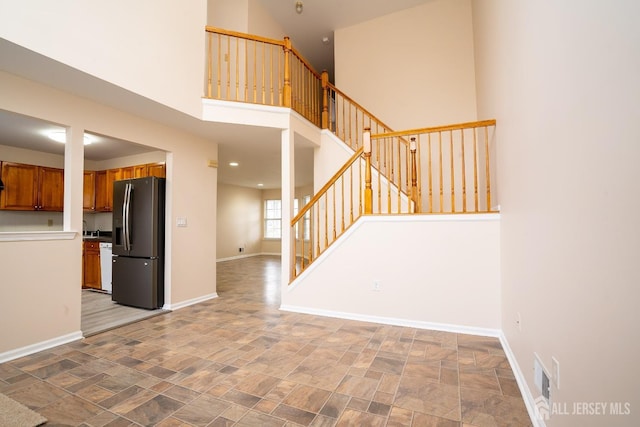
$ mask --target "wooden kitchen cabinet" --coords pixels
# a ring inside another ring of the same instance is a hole
[[[166,176],[164,163],[150,163],[148,164],[138,165],[134,166],[134,178],[136,178],[152,176],[164,178]]]
[[[163,163],[155,163],[151,164],[146,164],[147,170],[147,176],[153,176],[161,178],[165,178],[166,177],[166,173],[165,164]]]
[[[113,209],[113,185],[114,181],[133,178],[137,178],[149,176],[164,177],[166,176],[164,163],[152,163],[99,171],[95,171],[95,212],[111,212]],[[88,177],[85,177],[85,188],[88,184]],[[85,206],[85,210],[88,210]]]
[[[92,171],[84,171],[83,180],[83,210],[92,212],[96,210],[96,186],[95,182],[96,172]]]
[[[83,288],[101,289],[101,274],[99,241],[83,241]]]
[[[113,182],[117,180],[121,179],[121,169],[112,169],[104,171],[95,171],[95,187],[96,207],[96,211],[101,212],[111,212],[113,207]]]
[[[2,162],[1,178],[6,188],[0,194],[0,209],[11,210],[32,210],[62,212],[64,205],[64,170],[55,168],[9,162]]]

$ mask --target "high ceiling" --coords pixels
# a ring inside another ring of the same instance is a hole
[[[417,6],[433,0],[258,0],[262,6],[284,30],[291,39],[293,44],[314,67],[318,71],[327,70],[333,77],[334,65],[334,30],[345,28],[395,12]],[[299,1],[302,3],[302,13],[297,13],[295,4]],[[328,42],[323,42],[324,37],[328,38]]]
[[[218,178],[220,182],[254,188],[280,188],[280,132],[273,129],[204,122],[167,108],[47,58],[0,39],[0,69],[36,81],[44,83],[83,97],[121,108],[125,105],[128,112],[172,125],[215,141],[219,144]],[[258,0],[264,8],[292,39],[294,45],[317,70],[333,71],[333,31],[390,13],[419,5],[433,0],[302,0],[304,10],[299,15],[295,9],[296,0]],[[0,110],[0,145],[16,146],[50,153],[63,154],[64,146],[49,139],[46,135],[48,130],[63,129],[60,125]],[[126,156],[156,150],[130,141],[124,141],[105,135],[92,134],[97,143],[85,146],[85,159],[97,161]],[[313,150],[308,147],[296,147],[296,182],[300,185],[313,184]],[[230,167],[228,162],[239,162],[239,167]],[[325,36],[330,40],[327,44],[322,41]]]

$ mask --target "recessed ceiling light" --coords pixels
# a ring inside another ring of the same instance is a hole
[[[55,130],[57,131],[52,131],[47,134],[48,137],[53,140],[60,143],[66,143],[66,130]],[[95,140],[94,138],[89,135],[85,133],[84,136],[84,145],[88,145],[94,142]]]
[[[235,167],[239,166],[239,163],[237,162],[231,162],[230,161],[229,166]]]
[[[261,183],[258,183],[257,185],[258,187],[262,187],[265,185]]]

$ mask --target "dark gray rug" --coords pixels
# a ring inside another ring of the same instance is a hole
[[[47,422],[47,419],[18,402],[0,393],[0,427],[14,427],[18,426],[23,427],[33,427],[38,426]]]

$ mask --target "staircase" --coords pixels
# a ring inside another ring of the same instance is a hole
[[[289,39],[277,40],[207,26],[207,74],[206,93],[208,98],[265,105],[289,107],[320,128],[329,130],[352,150],[353,155],[298,213],[291,222],[291,282],[305,270],[363,215],[456,214],[496,212],[491,200],[491,188],[494,120],[480,121],[396,132],[329,82],[327,72],[317,73],[292,45]]]

